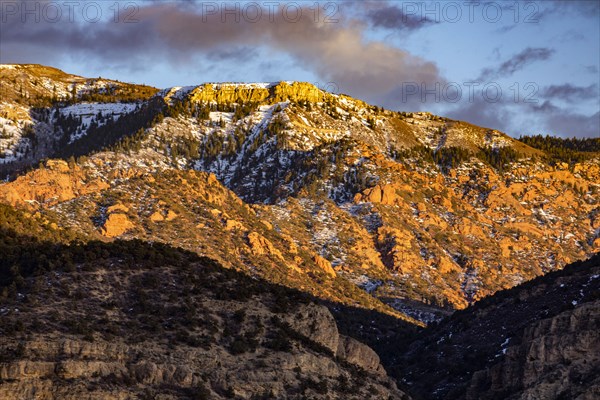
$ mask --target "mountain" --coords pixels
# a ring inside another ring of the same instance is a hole
[[[289,82],[247,84],[226,83],[160,90],[103,79],[86,79],[37,65],[3,65],[0,69],[2,88],[11,88],[0,105],[0,129],[9,132],[0,139],[2,172],[11,179],[0,187],[0,197],[6,203],[56,219],[58,225],[67,227],[90,239],[134,238],[170,243],[218,260],[225,265],[332,300],[376,309],[392,315],[429,322],[491,294],[589,256],[600,249],[598,192],[600,179],[599,153],[576,151],[566,156],[536,149],[494,130],[424,113],[403,113],[382,109],[344,95],[330,94],[306,83]],[[22,96],[12,82],[23,85]]]
[[[407,398],[525,398],[557,393],[570,397],[594,395],[597,334],[596,259],[562,270],[565,265],[600,252],[600,139],[581,141],[539,137],[512,138],[496,130],[429,114],[390,111],[342,94],[329,93],[303,82],[247,83],[205,83],[197,86],[160,89],[99,78],[83,78],[41,65],[0,65],[0,175],[7,178],[0,185],[0,329],[5,340],[0,346],[0,397],[30,397],[39,392],[50,398],[156,398]],[[539,335],[565,351],[538,347]],[[541,359],[560,370],[550,375]]]
[[[89,127],[90,119],[96,117],[99,111],[111,115],[111,119],[117,119],[122,115],[132,111],[139,102],[150,99],[159,90],[143,85],[134,85],[101,78],[86,78],[69,74],[55,68],[38,65],[13,65],[1,64],[0,69],[0,84],[1,99],[0,122],[0,164],[13,164],[9,171],[34,164],[42,158],[55,154],[58,144],[64,145],[61,140],[63,133],[57,126],[57,122],[68,124],[71,120],[63,121],[66,117],[80,118],[80,123]],[[69,106],[80,102],[92,102],[77,109],[73,115]],[[61,104],[60,113],[57,104]]]

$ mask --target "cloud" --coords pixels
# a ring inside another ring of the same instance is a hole
[[[586,16],[593,18],[600,16],[600,2],[593,0],[561,0],[559,1],[555,1],[555,6],[558,11],[571,10],[580,14]]]
[[[326,82],[334,82],[342,91],[388,107],[396,107],[399,102],[395,95],[403,82],[435,83],[444,81],[435,64],[381,41],[366,39],[367,24],[359,20],[340,18],[338,23],[330,23],[314,18],[314,13],[309,8],[302,8],[296,13],[282,9],[268,11],[264,9],[261,18],[253,21],[243,15],[239,18],[210,10],[202,13],[199,4],[157,2],[141,6],[135,16],[139,22],[128,24],[109,21],[94,23],[22,23],[19,17],[10,18],[0,29],[3,45],[3,59],[27,58],[26,62],[54,63],[66,54],[104,64],[148,65],[159,60],[177,66],[196,61],[199,55],[213,61],[220,60],[248,61],[253,48],[265,48],[288,56],[305,69],[314,73]],[[36,57],[40,50],[44,50],[43,56]]]
[[[237,46],[220,49],[215,49],[210,51],[206,53],[206,57],[216,61],[233,60],[239,62],[248,62],[257,57],[258,57],[258,52],[255,47],[243,46],[245,47]]]
[[[558,106],[554,105],[551,101],[547,100],[545,101],[539,105],[535,103],[533,103],[529,105],[530,111],[532,111],[535,113],[540,113],[549,115],[552,114],[559,113],[561,110]]]
[[[567,14],[572,14],[592,18],[597,18],[600,14],[600,2],[593,0],[554,0],[541,2],[535,7],[537,8],[541,4],[541,11],[532,16],[539,21],[553,15],[558,15],[563,17]],[[522,0],[528,2],[528,0]]]
[[[549,113],[544,121],[545,125],[546,133],[559,136],[568,137],[591,138],[598,138],[600,134],[600,111],[592,115],[586,115],[574,112],[567,109],[557,109]]]
[[[444,114],[450,118],[469,122],[479,126],[497,129],[511,134],[513,127],[508,124],[510,114],[508,108],[501,104],[495,103],[492,104],[479,99],[467,104],[463,103],[458,105]]]
[[[537,61],[544,61],[549,59],[555,51],[549,48],[531,48],[529,47],[505,61],[501,63],[498,67],[492,68],[487,68],[483,70],[478,80],[482,81],[510,76]]]
[[[573,111],[572,107],[561,107],[549,100],[545,100],[543,103],[539,104],[532,103],[528,104],[522,104],[528,112],[535,116],[542,118],[543,124],[547,132],[565,136],[592,137],[598,137],[600,133],[600,112],[598,111],[591,115],[586,115]]]
[[[552,85],[547,87],[542,90],[541,95],[543,98],[550,99],[558,99],[572,103],[583,100],[598,99],[598,84],[593,84],[585,87],[577,86],[570,84],[564,84],[562,85]]]
[[[518,134],[540,134],[564,137],[594,138],[598,138],[600,134],[600,112],[598,111],[592,114],[586,114],[576,111],[571,107],[561,107],[547,100],[540,104],[527,104],[519,103],[517,110],[522,117],[517,124],[513,124],[515,134],[518,128]]]
[[[366,16],[367,21],[375,27],[379,27],[392,30],[405,31],[414,31],[429,25],[436,24],[437,22],[428,18],[423,15],[418,16],[413,13],[408,13],[402,8],[392,5],[386,5],[386,6],[368,10]]]
[[[510,25],[506,25],[497,29],[495,32],[496,32],[499,34],[503,34],[507,33],[511,31],[517,27],[517,24],[512,24]]]
[[[577,111],[571,106],[559,106],[549,98],[537,103],[517,102],[510,96],[503,96],[498,102],[488,102],[481,96],[475,95],[472,101],[465,101],[455,104],[452,108],[446,107],[443,114],[451,118],[470,122],[480,126],[497,129],[515,137],[530,134],[547,134],[565,137],[600,137],[600,115],[598,111],[586,114]],[[598,89],[596,85],[589,87],[581,87],[565,84],[545,88],[540,93],[541,98],[552,95],[554,100],[576,99],[584,97],[594,99],[593,94]]]

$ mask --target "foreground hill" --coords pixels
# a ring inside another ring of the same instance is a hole
[[[500,292],[456,313],[436,326],[427,329],[409,346],[386,350],[395,360],[389,360],[390,368],[416,398],[431,399],[597,399],[600,392],[600,254],[586,261],[572,264],[561,271],[553,272],[509,290]]]
[[[34,108],[12,98],[2,103],[0,112],[21,106],[31,117],[0,121],[16,132],[12,139],[0,139],[0,151],[4,151],[3,170],[12,180],[0,186],[1,201],[55,219],[58,224],[94,239],[135,238],[170,243],[219,260],[222,264],[330,299],[399,316],[406,314],[427,323],[484,297],[593,254],[600,249],[600,160],[595,152],[556,154],[531,147],[494,130],[424,113],[403,113],[384,110],[347,96],[328,93],[303,82],[280,82],[260,84],[205,84],[193,87],[164,89],[152,96],[152,89],[124,84],[123,94],[96,90],[91,98],[86,91],[53,101],[51,107]],[[2,66],[2,79],[82,79],[75,76],[52,78],[40,66]],[[50,161],[27,173],[22,169],[46,157],[62,157],[65,161]],[[25,156],[18,143],[35,148]],[[34,126],[24,135],[21,125]]]
[[[387,376],[376,353],[364,344],[340,334],[331,313],[308,296],[222,267],[214,261],[170,246],[135,241],[95,242],[68,245],[60,244],[72,235],[38,219],[4,207],[1,214],[5,220],[46,240],[25,236],[3,226],[0,230],[0,246],[3,256],[0,262],[0,393],[1,399],[113,399],[136,398],[187,399],[389,399],[408,399]]]

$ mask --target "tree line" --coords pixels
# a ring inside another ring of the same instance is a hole
[[[518,140],[531,147],[544,151],[547,155],[547,160],[551,163],[559,162],[574,163],[580,162],[599,156],[593,153],[600,153],[600,138],[562,138],[550,136],[534,135],[536,136],[521,136]]]

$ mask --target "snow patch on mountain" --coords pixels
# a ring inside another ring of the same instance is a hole
[[[139,107],[139,103],[79,103],[59,109],[59,111],[64,117],[71,116],[80,119],[80,125],[76,132],[70,136],[69,143],[76,141],[87,134],[87,130],[93,122],[99,126],[104,125],[107,119],[117,120],[123,115],[133,112]]]

